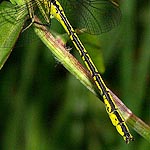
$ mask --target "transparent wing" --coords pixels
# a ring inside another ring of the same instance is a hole
[[[44,18],[45,16],[44,15],[47,15],[48,20],[50,20],[51,19],[50,16],[50,11],[49,13],[48,15],[47,8],[48,10],[47,6],[45,6],[44,0],[27,0],[29,1],[24,1],[24,4],[20,5],[13,5],[9,3],[11,2],[6,2],[5,0],[5,6],[1,8],[0,6],[0,26],[6,23],[7,22],[13,23],[14,24],[19,22],[20,20],[24,19],[25,16],[27,20],[28,19],[33,19],[30,17],[34,17],[34,15],[36,15],[42,19],[42,23],[44,24],[47,20],[43,20],[46,18]],[[44,11],[44,14],[43,13],[40,8],[42,8],[42,11]],[[47,0],[48,2],[51,0]],[[50,10],[50,7],[49,9]]]
[[[59,0],[60,3],[64,9],[66,15],[70,22],[73,27],[80,29],[86,29],[85,31],[91,34],[100,34],[104,32],[106,32],[110,30],[119,24],[121,16],[120,9],[109,0]],[[17,5],[9,8],[0,8],[0,26],[4,24],[7,20],[8,21],[12,23],[16,23],[28,15],[27,6],[28,4],[28,10],[30,6],[35,8],[39,3],[45,2],[41,0],[39,1],[31,0],[27,3],[17,7]],[[38,14],[40,14],[39,11]]]
[[[0,26],[1,26],[7,22],[13,23],[14,24],[18,22],[22,19],[26,19],[25,18],[28,14],[28,12],[26,6],[26,5],[19,6],[17,5],[15,6],[7,2],[4,2],[2,6],[1,4],[2,7],[0,7]]]
[[[64,9],[66,15],[73,26],[80,29],[85,29],[86,27],[86,32],[90,33],[91,34],[100,34],[104,32],[106,32],[110,30],[119,24],[121,18],[121,14],[120,10],[117,5],[108,0],[60,0],[60,2],[62,5]]]

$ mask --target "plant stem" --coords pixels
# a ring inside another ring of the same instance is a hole
[[[90,75],[90,74],[79,62],[74,56],[69,53],[69,52],[61,42],[55,39],[51,33],[49,32],[45,26],[37,24],[35,24],[34,28],[35,32],[43,42],[49,49],[53,54],[62,64],[67,70],[71,73],[88,89],[101,100],[102,100],[98,90],[95,85],[93,80]],[[132,111],[126,107],[120,99],[110,90],[110,92],[117,106],[125,120],[133,129],[143,137],[150,142],[150,127],[142,121],[142,120],[132,113]],[[38,22],[40,22],[37,17],[35,17],[35,21]]]

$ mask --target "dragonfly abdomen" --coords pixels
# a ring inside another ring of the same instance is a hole
[[[103,99],[104,105],[105,103],[106,110],[110,118],[112,123],[116,128],[118,132],[123,138],[126,142],[126,143],[130,143],[128,142],[134,139],[133,138],[129,131],[129,130],[125,122],[116,105],[110,93],[108,88],[106,86],[101,76],[93,62],[83,45],[72,27],[64,13],[63,9],[57,0],[52,0],[51,3],[52,3],[51,6],[52,14],[62,25],[68,34],[74,45],[79,52],[80,55],[88,69]]]

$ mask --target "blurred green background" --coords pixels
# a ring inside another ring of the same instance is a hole
[[[125,143],[112,125],[105,110],[103,103],[93,95],[73,76],[57,61],[46,47],[36,36],[33,31],[30,29],[22,33],[9,58],[0,72],[0,150],[61,150],[100,150],[104,149],[121,150],[131,150],[136,148],[138,150],[149,150],[150,144],[129,127],[136,140],[127,145]],[[148,124],[150,124],[150,99],[149,95],[150,87],[150,15],[150,1],[146,0],[144,1],[126,0],[120,2],[120,8],[122,12],[122,19],[120,25],[111,31],[107,33],[97,36],[93,36],[85,34],[80,36],[89,53],[93,59],[96,65],[103,74],[103,78],[110,89],[119,96],[122,100],[135,114],[141,118]],[[53,20],[52,27],[56,32],[63,33],[62,29],[58,22]],[[74,48],[70,51],[77,57],[77,59],[82,63],[78,52]],[[66,46],[73,47],[70,40]]]

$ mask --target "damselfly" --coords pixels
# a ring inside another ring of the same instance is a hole
[[[64,28],[68,34],[74,45],[78,51],[80,55],[88,69],[103,99],[104,105],[105,103],[106,110],[113,124],[116,128],[120,135],[122,135],[127,144],[129,141],[133,140],[133,138],[129,131],[129,130],[112,97],[107,87],[101,77],[97,69],[89,55],[74,30],[67,18],[65,14],[69,14],[71,18],[71,22],[75,23],[75,19],[79,28],[84,28],[86,32],[93,34],[99,34],[110,30],[119,23],[120,19],[120,11],[116,5],[116,4],[108,0],[58,0],[44,0],[24,0],[24,4],[20,6],[15,6],[14,9],[0,11],[0,15],[4,15],[4,18],[6,13],[7,15],[6,19],[16,23],[21,19],[23,19],[22,14],[25,12],[28,19],[31,19],[31,24],[35,23],[34,18],[36,12],[40,13],[45,24],[45,22],[50,25],[51,15],[58,20]],[[19,18],[16,19],[14,12],[19,12]],[[78,13],[80,14],[79,18],[74,16]],[[65,12],[62,7],[63,5],[65,9]],[[26,10],[28,10],[28,14],[27,12]]]

